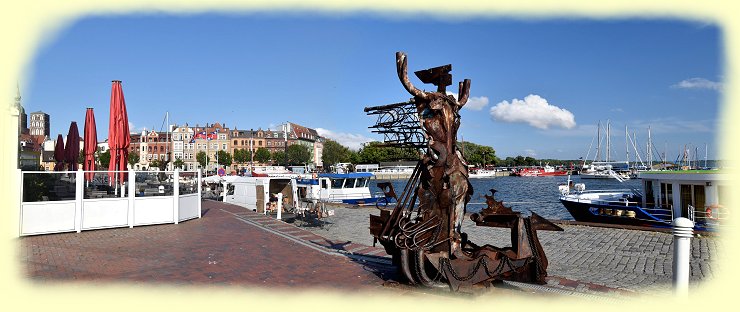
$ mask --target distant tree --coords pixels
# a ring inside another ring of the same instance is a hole
[[[351,151],[346,147],[333,140],[326,140],[323,146],[322,156],[322,160],[323,166],[328,167],[333,165],[337,163],[349,162],[351,157]]]
[[[502,166],[510,167],[515,166],[515,159],[512,157],[506,157],[502,162]]]
[[[251,159],[250,151],[246,149],[235,149],[233,155],[233,161],[236,163],[240,164],[249,162]]]
[[[128,154],[128,163],[131,165],[132,169],[134,165],[139,162],[140,158],[140,157],[139,153],[135,152],[132,152]]]
[[[359,150],[357,159],[358,163],[375,164],[382,162],[388,161],[389,157],[389,152],[388,148],[379,146],[380,142],[372,142],[365,144],[365,146]]]
[[[85,155],[84,150],[81,150],[78,157],[77,162],[79,164],[83,164],[85,159]]]
[[[265,148],[261,147],[256,150],[254,157],[255,160],[260,163],[266,163],[270,160],[271,156],[270,152]]]
[[[160,168],[161,164],[160,160],[156,159],[151,160],[149,163],[150,168]]]
[[[206,166],[210,159],[206,153],[202,151],[201,151],[196,154],[196,161],[200,164],[201,168],[206,168]]]
[[[218,164],[221,165],[226,166],[230,166],[232,163],[232,158],[231,154],[225,151],[221,150],[217,152],[217,156]]]
[[[538,164],[536,159],[532,157],[528,156],[524,158],[525,164],[528,166],[533,166]]]
[[[492,147],[488,146],[480,145],[470,142],[457,142],[457,146],[460,151],[463,152],[465,158],[468,164],[483,167],[487,164],[495,164],[497,159],[495,151]]]
[[[174,168],[177,168],[184,169],[184,161],[180,158],[178,157],[173,163]]]
[[[100,153],[98,159],[102,168],[108,168],[110,161],[111,157],[110,152],[110,150],[107,150],[106,152]]]
[[[283,164],[285,164],[285,152],[281,151],[276,151],[272,153],[272,163],[276,165]]]
[[[351,163],[358,164],[363,163],[361,158],[359,152],[357,152],[350,150],[349,161]],[[325,164],[324,167],[328,168]]]
[[[384,162],[403,160],[417,160],[419,157],[418,153],[413,149],[407,148],[383,147],[381,142],[368,142],[357,153],[356,160],[352,163],[366,163],[370,164]],[[350,155],[350,159],[352,159],[353,155]]]
[[[289,146],[286,152],[287,160],[288,164],[293,165],[301,165],[309,163],[312,155],[307,146],[299,144],[295,144],[290,146]]]

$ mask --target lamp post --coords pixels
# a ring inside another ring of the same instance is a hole
[[[254,168],[253,170],[254,165],[253,164],[254,160],[253,141],[253,129],[254,128],[250,129],[250,138],[249,142],[250,152],[250,172],[253,172]]]

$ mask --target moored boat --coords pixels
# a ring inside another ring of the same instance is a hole
[[[470,169],[468,177],[471,178],[492,178],[496,177],[496,171],[494,170],[485,169],[481,168],[474,168]]]
[[[722,219],[727,219],[727,212],[719,201],[727,186],[728,180],[723,174],[709,171],[661,171],[640,172],[643,187],[642,191],[633,189],[625,190],[591,190],[587,191],[583,183],[574,184],[569,177],[567,185],[559,185],[560,201],[576,221],[615,224],[660,227],[666,228],[671,227],[672,220],[679,217],[685,217],[695,222],[695,230],[713,231],[718,229]]]
[[[547,165],[543,166],[545,167],[539,168],[521,168],[515,171],[512,175],[517,176],[564,176],[569,174],[568,170],[561,169],[557,169],[554,167]]]
[[[612,161],[608,162],[599,162],[595,161],[583,168],[579,174],[582,179],[608,179],[627,180],[631,178],[629,167],[627,162]]]
[[[342,173],[320,174],[314,178],[302,178],[296,179],[296,184],[298,188],[298,194],[299,198],[313,199],[324,202],[342,203],[354,205],[372,205],[385,198],[384,196],[376,196],[371,193],[369,187],[369,181],[374,175],[369,172],[358,172],[356,173]]]

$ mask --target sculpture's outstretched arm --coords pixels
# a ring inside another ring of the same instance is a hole
[[[428,96],[425,92],[414,87],[408,78],[407,73],[407,58],[405,52],[396,52],[396,58],[397,72],[400,80],[407,91],[414,96],[426,100]]]

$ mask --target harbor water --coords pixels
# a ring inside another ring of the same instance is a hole
[[[555,220],[574,220],[565,208],[559,201],[558,185],[566,183],[568,176],[536,177],[525,177],[507,176],[493,178],[470,179],[474,192],[467,206],[467,213],[477,212],[486,207],[484,194],[490,194],[489,190],[493,188],[497,191],[495,195],[496,200],[503,201],[504,205],[529,216],[529,212],[534,212],[548,219]],[[641,179],[628,180],[622,183],[613,179],[582,179],[577,175],[570,177],[576,183],[584,183],[587,190],[633,189],[641,191]],[[370,184],[370,189],[372,193],[381,192],[377,186],[377,182],[392,182],[397,195],[400,196],[406,184],[407,180],[391,180],[373,179]]]

